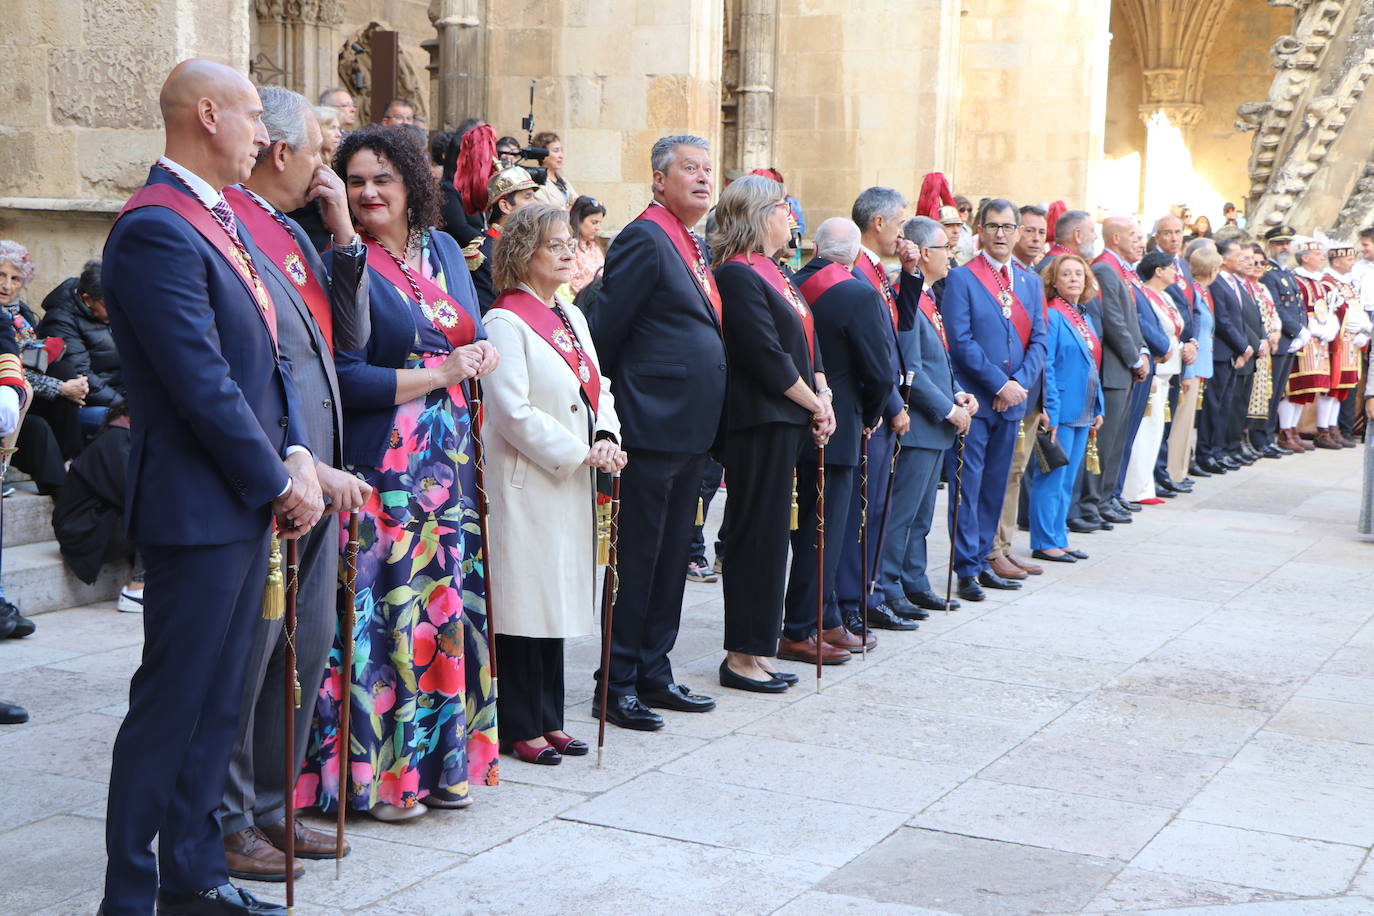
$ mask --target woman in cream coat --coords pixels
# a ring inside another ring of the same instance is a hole
[[[1157,496],[1153,473],[1163,438],[1170,380],[1182,370],[1180,337],[1184,327],[1183,318],[1167,291],[1167,287],[1177,281],[1177,269],[1172,258],[1162,252],[1150,252],[1137,265],[1137,272],[1145,283],[1145,291],[1160,327],[1168,337],[1169,351],[1165,359],[1157,361],[1147,410],[1131,447],[1129,462],[1122,489],[1123,499],[1155,505],[1164,501]]]
[[[555,292],[571,275],[575,249],[565,210],[535,203],[512,214],[493,253],[493,281],[503,291],[483,318],[489,337],[502,359],[484,383],[486,485],[490,502],[490,566],[498,656],[503,677],[497,708],[503,747],[528,763],[557,764],[564,755],[586,755],[588,746],[563,732],[563,639],[592,633],[595,602],[595,472],[617,472],[627,460],[618,443],[619,427],[607,378],[602,377],[586,321],[576,307],[555,298]]]

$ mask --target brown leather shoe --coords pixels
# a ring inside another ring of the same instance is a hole
[[[285,855],[271,843],[263,832],[254,825],[224,837],[225,858],[229,876],[237,879],[270,882],[284,882],[286,878],[286,868]],[[304,866],[297,864],[294,870],[294,877],[299,878],[305,874]]]
[[[817,647],[816,635],[812,634],[807,640],[799,641],[780,639],[777,658],[802,662],[814,665],[816,661]],[[850,660],[851,654],[849,650],[826,644],[821,647],[821,662],[825,665],[843,664]]]
[[[826,645],[844,650],[855,654],[864,652],[864,643],[860,635],[852,633],[847,627],[843,626],[823,630],[823,638]],[[877,647],[877,640],[871,629],[868,634],[867,648],[870,652]]]
[[[1314,440],[1314,445],[1320,449],[1328,449],[1335,450],[1344,448],[1343,444],[1337,439],[1333,437],[1331,428],[1320,428]]]
[[[1289,428],[1287,432],[1289,445],[1287,447],[1291,450],[1304,453],[1314,450],[1315,447],[1300,436],[1296,428]]]
[[[295,825],[294,855],[299,858],[310,859],[337,859],[335,835],[312,829],[297,818]],[[274,847],[284,852],[286,838],[285,819],[274,824],[260,827],[262,833]],[[347,856],[350,851],[350,847],[346,839],[344,842],[343,855]]]
[[[1039,575],[1044,572],[1044,568],[1039,565],[1020,558],[1008,553],[1005,558],[1024,572],[1030,575]]]
[[[990,560],[990,569],[996,574],[1006,579],[1020,580],[1028,578],[1028,573],[1021,568],[1007,556],[1000,556]]]

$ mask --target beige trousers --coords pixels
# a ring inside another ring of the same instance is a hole
[[[1167,470],[1171,479],[1177,482],[1186,478],[1195,440],[1195,419],[1201,378],[1182,379],[1177,409],[1173,415],[1168,442]]]
[[[992,551],[988,556],[988,560],[1010,555],[1011,541],[1018,531],[1016,527],[1021,484],[1034,444],[1034,437],[1038,428],[1040,412],[1032,412],[1023,419],[1014,454],[999,522]]]

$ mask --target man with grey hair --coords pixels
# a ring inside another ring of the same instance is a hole
[[[979,405],[973,396],[961,390],[950,359],[945,328],[931,287],[948,274],[954,251],[941,224],[929,218],[917,216],[907,222],[902,232],[910,245],[902,250],[902,282],[899,289],[899,333],[912,426],[900,439],[901,448],[897,457],[887,537],[879,560],[878,583],[888,607],[901,616],[923,620],[931,610],[944,609],[945,601],[934,593],[928,578],[926,540],[931,527],[944,453],[954,443],[956,435],[966,433]],[[952,599],[951,610],[960,605]]]
[[[864,428],[874,426],[883,409],[890,386],[888,351],[890,324],[885,308],[868,283],[851,273],[856,257],[861,257],[859,228],[851,220],[836,216],[821,223],[815,237],[816,255],[795,277],[813,314],[816,341],[823,357],[837,425],[825,449],[825,528],[832,532],[844,532],[851,512],[855,470],[859,463]],[[847,662],[851,653],[864,651],[863,641],[845,625],[836,593],[836,573],[847,544],[839,537],[828,538],[824,559],[825,610],[822,633],[817,634],[816,603],[817,599],[816,528],[818,457],[815,447],[806,445],[796,468],[799,528],[792,534],[792,563],[785,596],[785,619],[778,657],[814,664],[818,651],[826,664]],[[870,633],[868,649],[878,644]]]
[[[241,185],[225,189],[225,198],[259,250],[258,271],[275,306],[279,350],[292,365],[299,420],[304,428],[320,484],[334,513],[360,509],[371,488],[340,469],[342,416],[332,349],[361,350],[369,337],[366,250],[354,232],[341,179],[321,161],[322,133],[307,99],[282,87],[259,88],[269,145],[260,150],[251,176]],[[285,880],[285,806],[288,802],[282,767],[285,741],[281,689],[286,664],[282,620],[258,619],[246,671],[238,731],[219,814],[229,875],[252,880]],[[338,528],[323,524],[299,541],[300,564],[295,643],[297,673],[302,685],[320,684],[335,634],[335,591],[339,553]],[[327,271],[301,227],[284,214],[317,199],[333,242],[331,272]],[[302,858],[334,858],[335,838],[295,822],[295,853]],[[295,716],[294,753],[297,771],[306,753],[311,724],[308,708]]]
[[[852,207],[852,219],[861,231],[862,246],[853,273],[870,284],[888,318],[886,329],[888,365],[888,383],[881,416],[864,418],[870,434],[865,446],[869,451],[868,489],[855,486],[850,514],[843,541],[845,549],[837,575],[840,606],[851,629],[859,629],[863,593],[871,590],[872,579],[877,569],[877,537],[883,518],[895,439],[906,432],[911,421],[897,387],[902,375],[902,362],[897,340],[898,314],[896,296],[881,259],[897,257],[902,244],[901,227],[907,213],[907,201],[896,189],[872,186],[859,194]],[[897,630],[915,629],[916,621],[900,617],[879,600],[868,602],[868,627]],[[863,506],[867,506],[869,582],[863,582],[859,532]]]
[[[345,134],[358,128],[357,105],[350,93],[342,87],[331,87],[321,92],[319,105],[335,108],[339,112],[340,128]]]
[[[705,243],[691,229],[710,209],[715,179],[708,142],[695,136],[669,136],[656,141],[651,152],[653,203],[619,233],[607,252],[603,284],[589,319],[603,374],[612,380],[624,447],[635,456],[621,473],[623,510],[620,517],[620,583],[614,609],[609,670],[598,671],[597,678],[608,678],[607,722],[642,731],[663,728],[664,720],[652,707],[701,713],[714,708],[714,701],[675,682],[668,656],[676,641],[700,483],[723,417],[727,359],[721,331],[721,303]]]
[[[1055,243],[1048,249],[1046,260],[1064,254],[1076,254],[1091,263],[1096,254],[1097,232],[1091,216],[1086,210],[1068,210],[1059,217],[1055,225]]]

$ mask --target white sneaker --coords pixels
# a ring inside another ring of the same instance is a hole
[[[143,590],[133,591],[127,588],[122,588],[116,606],[117,611],[129,613],[142,613],[144,609],[144,603]]]

